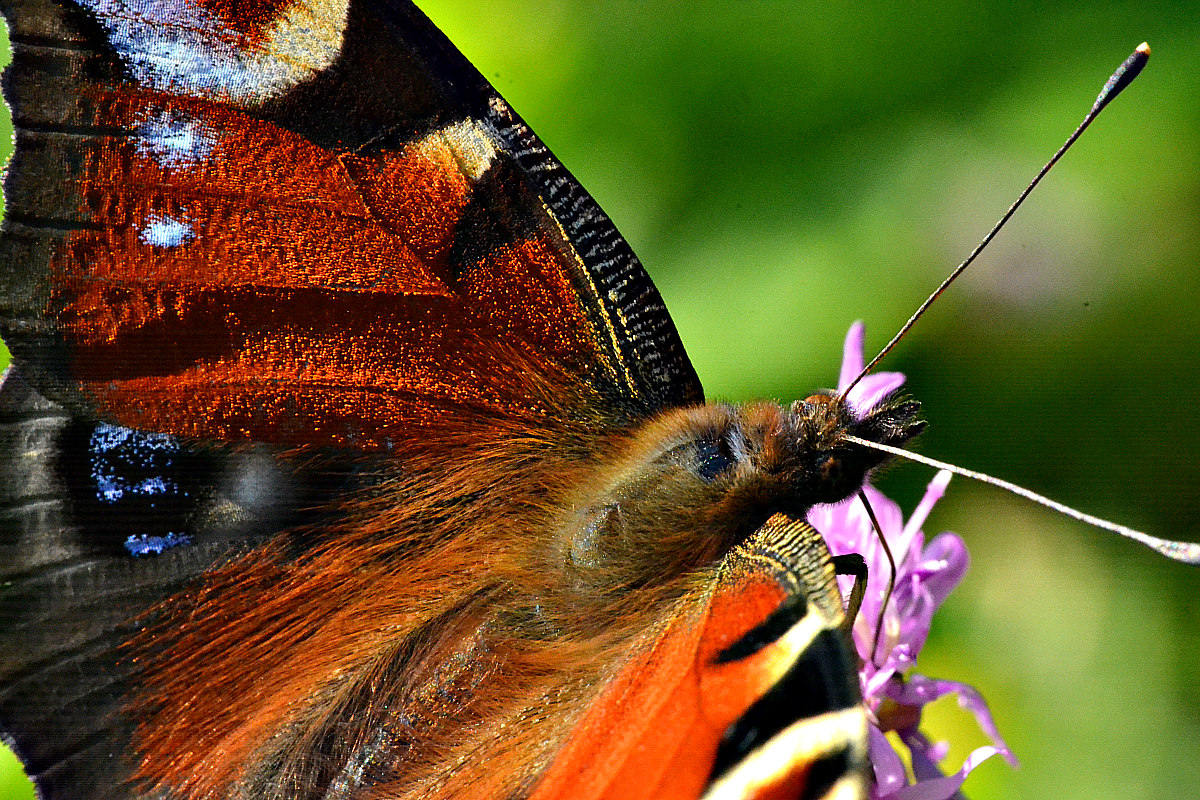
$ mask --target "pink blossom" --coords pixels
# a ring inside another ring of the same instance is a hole
[[[944,493],[951,476],[943,470],[933,480],[906,523],[898,505],[869,485],[863,488],[896,561],[895,587],[881,615],[890,568],[869,516],[857,497],[835,505],[818,506],[809,513],[808,521],[824,535],[832,554],[860,553],[868,568],[868,586],[853,628],[853,639],[860,661],[860,685],[871,724],[869,748],[876,779],[872,795],[876,800],[947,800],[956,796],[965,778],[979,764],[998,753],[1015,766],[1017,761],[1003,740],[980,693],[971,686],[955,681],[932,679],[915,672],[918,655],[927,638],[934,613],[965,574],[969,559],[964,543],[955,533],[941,533],[926,544],[922,526],[932,508]],[[972,714],[993,745],[976,748],[957,772],[945,776],[937,764],[946,756],[947,744],[930,742],[919,730],[922,708],[927,704],[948,694],[956,694],[960,705]],[[905,378],[900,373],[878,373],[864,378],[846,398],[855,413],[862,415],[899,387]],[[848,384],[863,367],[863,324],[857,322],[847,333],[839,389]],[[911,776],[885,734],[892,730],[910,753]],[[853,579],[843,576],[843,591],[848,592]]]

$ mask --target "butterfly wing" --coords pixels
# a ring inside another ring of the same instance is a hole
[[[241,8],[220,2],[47,2],[7,3],[15,57],[5,77],[18,143],[6,185],[7,213],[3,238],[2,331],[28,381],[50,398],[117,424],[198,438],[381,448],[467,409],[543,408],[566,387],[602,393],[640,413],[701,399],[701,390],[659,296],[629,247],[595,203],[481,76],[409,2],[300,2]]]
[[[142,432],[76,416],[34,391],[13,366],[9,368],[0,387],[0,566],[0,727],[46,798],[126,797],[126,782],[136,763],[128,703],[134,663],[125,647],[145,625],[147,611],[184,588],[205,570],[233,559],[299,523],[319,524],[332,498],[355,489],[356,482],[343,464],[315,470],[261,448],[222,452],[159,434]]]
[[[844,616],[832,564],[820,534],[807,524],[778,513],[724,558],[719,573],[707,588],[680,601],[648,644],[639,649],[593,701],[533,795],[533,800],[618,800],[648,796],[668,800],[691,798],[857,797],[864,792],[866,720],[858,692],[854,662],[841,629]]]
[[[477,411],[545,414],[559,397],[603,395],[637,414],[701,398],[701,391],[658,294],[622,238],[588,195],[445,38],[409,3],[300,3],[234,7],[221,2],[4,2],[15,55],[4,82],[16,129],[16,151],[5,182],[6,214],[0,245],[0,329],[15,358],[0,395],[3,429],[5,590],[0,600],[4,724],[46,796],[106,796],[123,785],[136,764],[125,686],[133,667],[121,650],[142,624],[143,613],[205,573],[303,521],[315,528],[322,509],[370,481],[369,451],[402,448],[421,429]],[[341,449],[316,465],[283,453],[296,446]],[[261,444],[233,452],[216,443],[248,441]]]
[[[181,796],[340,797],[376,783],[407,797],[425,790],[384,765],[399,752],[416,751],[412,729],[443,731],[435,763],[464,766],[480,759],[503,792],[533,787],[577,720],[620,658],[593,659],[592,680],[543,683],[510,684],[504,665],[529,656],[530,630],[506,663],[502,633],[527,611],[472,573],[506,555],[513,535],[495,525],[524,509],[496,495],[495,469],[519,499],[586,472],[576,461],[599,436],[703,396],[655,287],[609,220],[511,109],[413,5],[393,0],[230,4],[219,0],[4,0],[15,56],[4,82],[17,133],[0,248],[0,328],[15,357],[0,393],[0,469],[10,477],[0,518],[5,587],[0,599],[0,720],[46,797]],[[462,725],[481,705],[498,726],[478,744]],[[546,442],[565,430],[569,442],[548,459]],[[511,745],[503,732],[519,720],[531,724]],[[417,518],[444,534],[442,538],[408,530]],[[391,517],[380,499],[402,502],[408,517]],[[428,767],[443,790],[456,780]],[[435,758],[422,750],[411,759],[427,767]],[[404,616],[421,605],[420,625]]]

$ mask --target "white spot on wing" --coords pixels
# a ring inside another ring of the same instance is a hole
[[[142,229],[139,237],[144,244],[160,247],[174,247],[191,240],[195,237],[192,227],[186,223],[168,216],[156,216],[150,218],[149,222]]]
[[[151,158],[164,168],[177,169],[191,166],[202,162],[211,152],[216,142],[212,131],[203,121],[179,112],[162,110],[151,113],[137,129],[136,145],[139,153]]]
[[[138,81],[157,89],[204,97],[217,97],[248,105],[263,102],[286,91],[331,65],[341,51],[347,18],[349,0],[293,0],[282,15],[267,29],[260,45],[251,50],[241,46],[245,39],[205,8],[190,0],[80,0],[81,4],[93,11],[109,33],[109,40]]]

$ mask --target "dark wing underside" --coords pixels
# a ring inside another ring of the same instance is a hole
[[[320,526],[323,507],[361,487],[362,481],[346,463],[281,460],[265,447],[225,450],[184,445],[174,438],[80,419],[37,394],[12,367],[0,387],[0,567],[0,727],[46,798],[110,798],[126,796],[123,784],[135,763],[129,741],[134,725],[125,712],[133,663],[123,647],[148,620],[146,612],[170,595],[184,590],[203,571],[230,561],[281,531],[303,524]]]

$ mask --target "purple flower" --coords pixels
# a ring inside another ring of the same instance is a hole
[[[898,505],[870,486],[863,487],[896,562],[895,586],[886,607],[882,609],[890,567],[867,512],[857,497],[835,505],[818,506],[809,513],[808,521],[824,535],[832,554],[860,553],[868,567],[868,586],[853,628],[853,639],[860,661],[860,683],[871,726],[869,748],[875,775],[874,800],[947,800],[956,796],[965,778],[979,764],[998,753],[1015,766],[1016,760],[998,732],[983,697],[971,686],[958,682],[928,678],[912,671],[929,632],[933,614],[965,574],[969,558],[963,541],[953,533],[942,533],[926,544],[921,528],[933,506],[944,493],[951,475],[943,471],[934,478],[923,498],[906,523]],[[946,743],[932,743],[918,730],[923,706],[948,694],[957,694],[960,706],[971,712],[993,745],[976,748],[957,772],[944,776],[937,764],[946,755]],[[879,373],[865,377],[846,398],[855,414],[864,414],[904,382],[900,373]],[[839,389],[848,384],[862,368],[864,327],[861,322],[853,324],[846,339]],[[886,733],[893,732],[909,751],[914,783]],[[848,592],[853,578],[841,577],[843,592]]]

